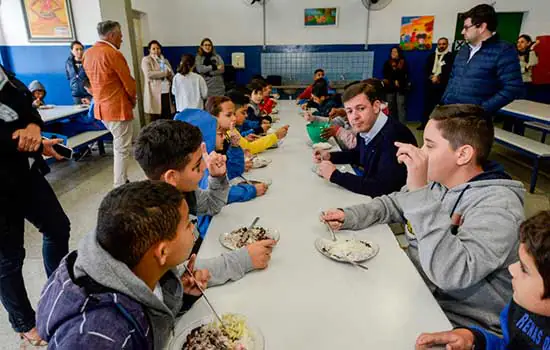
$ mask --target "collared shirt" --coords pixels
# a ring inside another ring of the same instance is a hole
[[[103,40],[102,41],[101,39],[97,41],[100,42],[107,44],[113,48],[118,51],[119,49],[117,48],[111,43],[109,41]]]
[[[365,145],[368,145],[377,135],[382,129],[388,121],[388,117],[384,112],[380,111],[376,121],[372,127],[368,132],[364,133],[360,133],[360,136],[364,139]]]
[[[470,54],[468,62],[472,59],[475,54],[480,50],[482,46],[482,42],[481,42],[476,46],[472,46],[474,45],[469,44],[471,51],[470,49]]]

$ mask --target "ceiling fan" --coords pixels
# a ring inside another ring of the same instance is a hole
[[[382,10],[390,4],[392,0],[362,0],[363,5],[369,10],[374,11]]]

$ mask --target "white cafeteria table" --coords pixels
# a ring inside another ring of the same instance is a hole
[[[291,128],[287,137],[279,149],[267,151],[261,155],[273,160],[267,168],[254,170],[245,176],[250,179],[272,179],[273,183],[265,196],[246,203],[233,204],[223,209],[212,221],[199,254],[202,258],[215,256],[225,251],[219,242],[219,235],[242,226],[248,226],[257,215],[261,218],[258,225],[276,229],[281,233],[280,242],[274,250],[269,269],[250,273],[239,281],[208,289],[206,293],[219,313],[233,312],[246,315],[249,321],[260,328],[266,340],[266,348],[271,350],[340,349],[414,349],[415,340],[421,332],[448,330],[452,326],[401,247],[387,225],[379,225],[360,232],[336,234],[341,237],[359,237],[380,244],[380,253],[367,263],[368,271],[346,264],[335,262],[320,254],[313,245],[317,237],[331,238],[318,217],[322,209],[342,207],[371,200],[367,197],[355,194],[327,182],[312,172],[311,149],[306,143],[308,139],[303,118],[297,114],[299,110],[292,102],[280,101],[280,124],[289,124]],[[211,313],[202,299],[177,322],[176,335],[183,331],[188,324]]]

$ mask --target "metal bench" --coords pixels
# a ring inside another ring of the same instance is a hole
[[[545,143],[547,134],[550,133],[550,125],[544,123],[532,121],[530,122],[526,122],[524,123],[525,127],[527,127],[540,131],[542,134],[540,143]]]
[[[495,128],[495,141],[508,147],[532,157],[534,161],[530,185],[530,193],[534,192],[537,180],[540,161],[546,159],[550,158],[550,146],[528,138],[503,130],[499,128]]]

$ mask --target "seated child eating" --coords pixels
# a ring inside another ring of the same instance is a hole
[[[103,200],[99,208],[96,229],[81,240],[78,249],[65,257],[56,271],[50,276],[39,301],[37,313],[37,326],[40,336],[50,343],[50,348],[63,349],[162,349],[167,345],[176,323],[176,317],[187,311],[202,296],[194,278],[204,290],[209,280],[208,271],[194,269],[195,256],[191,256],[187,266],[193,273],[194,280],[188,273],[180,274],[175,268],[188,259],[194,242],[194,227],[189,218],[189,210],[185,195],[172,186],[162,182],[142,181],[129,183],[112,190]]]
[[[230,190],[229,183],[226,176],[226,168],[225,157],[214,152],[216,133],[216,120],[205,112],[196,110],[204,113],[213,123],[213,131],[203,136],[199,128],[188,123],[171,120],[161,120],[153,122],[142,129],[136,140],[134,147],[135,158],[149,179],[167,182],[186,194],[187,199],[190,204],[190,214],[199,218],[199,228],[200,236],[197,241],[197,250],[207,232],[210,217],[218,214],[227,203]],[[237,280],[254,269],[262,269],[266,267],[270,259],[267,253],[272,251],[273,240],[264,244],[253,244],[238,250],[226,252],[219,256],[209,259],[197,259],[197,266],[208,270],[211,275],[210,285],[219,285],[231,280]],[[212,152],[208,155],[204,141],[212,144]],[[205,184],[204,189],[199,189],[199,183],[204,179]],[[206,116],[200,115],[199,120],[204,121]],[[209,171],[209,175],[205,176],[206,167]],[[185,109],[184,113],[193,109]]]
[[[317,69],[316,69],[314,73],[313,80],[314,83],[311,84],[298,96],[297,100],[297,104],[300,105],[307,104],[311,98],[311,96],[314,84],[317,81],[320,79],[324,79],[325,77],[325,73],[323,69],[319,68]]]
[[[277,144],[277,142],[285,138],[288,132],[289,126],[286,125],[276,130],[274,133],[261,137],[257,137],[252,141],[251,141],[244,137],[240,137],[240,145],[242,149],[254,154],[260,153]],[[247,111],[249,99],[246,95],[241,92],[233,90],[228,93],[229,101],[233,103],[235,109],[236,125],[237,132],[239,132],[239,128],[242,128],[247,118]]]
[[[38,80],[35,80],[30,83],[28,87],[32,94],[34,99],[32,105],[36,108],[45,105],[45,104],[44,100],[46,95],[46,91],[44,85],[39,82]]]
[[[407,166],[406,187],[400,191],[374,198],[367,203],[346,208],[328,211],[323,217],[334,229],[360,230],[378,224],[400,223],[405,225],[408,244],[407,254],[421,275],[453,325],[466,326],[475,325],[496,333],[500,332],[499,313],[512,296],[511,279],[506,267],[517,260],[518,229],[524,218],[523,202],[525,190],[521,182],[512,180],[510,176],[498,169],[490,169],[488,159],[494,137],[493,124],[486,119],[483,108],[473,105],[449,105],[436,107],[424,132],[424,145],[421,149],[411,144],[396,143],[398,160]]]
[[[315,108],[318,110],[312,113],[313,116],[324,117],[328,117],[333,109],[342,107],[341,99],[339,95],[335,95],[331,96],[329,94],[327,81],[324,79],[320,79],[315,82],[312,91],[311,101],[307,103],[307,108]],[[307,115],[310,112],[306,112]]]
[[[513,297],[500,314],[500,323],[505,337],[498,336],[486,329],[478,327],[464,328],[457,328],[451,331],[419,335],[415,348],[420,350],[442,345],[451,350],[482,349],[490,350],[511,349],[548,349],[550,343],[550,211],[543,211],[523,223],[520,228],[519,260],[508,267],[512,279]]]

